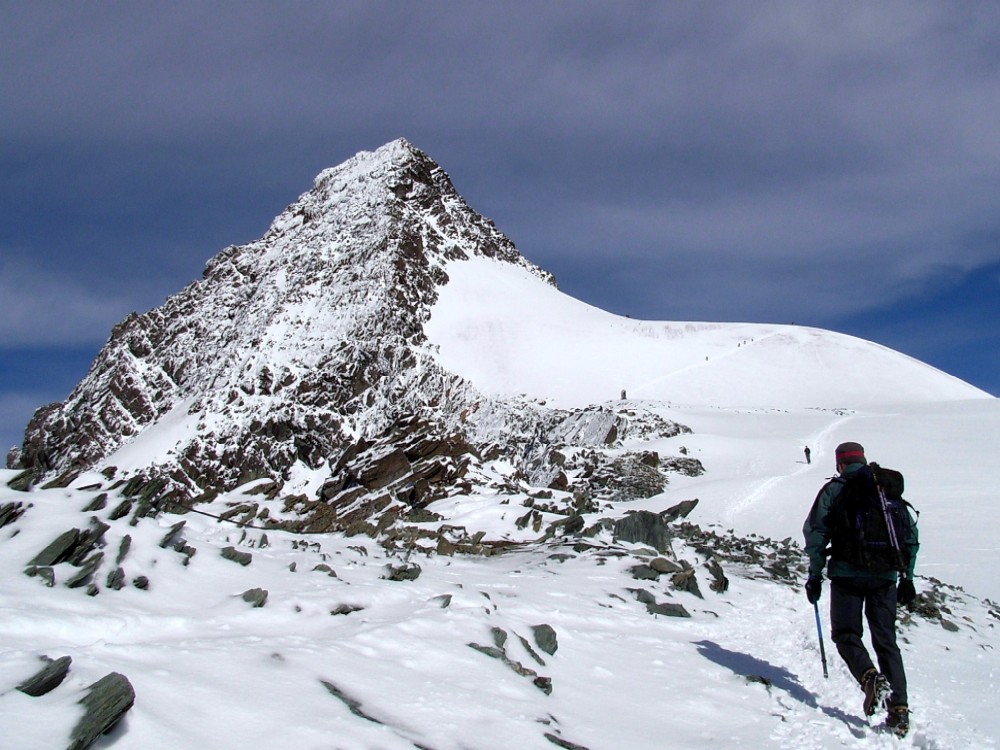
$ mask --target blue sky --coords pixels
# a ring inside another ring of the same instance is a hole
[[[113,326],[131,311],[147,311],[199,276],[206,261],[228,245],[251,241],[327,167],[404,136],[439,162],[472,206],[495,221],[528,258],[554,273],[563,291],[607,310],[646,319],[791,322],[847,332],[903,351],[991,392],[1000,394],[1000,163],[1000,8],[990,3],[671,2],[667,3],[253,2],[235,3],[0,3],[0,369],[0,442],[13,445],[36,406],[63,398],[82,377]]]

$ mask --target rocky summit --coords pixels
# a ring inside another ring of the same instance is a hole
[[[302,527],[333,530],[371,521],[388,509],[413,513],[436,499],[490,485],[492,492],[538,490],[554,494],[551,504],[580,508],[595,498],[647,497],[662,491],[669,470],[701,471],[696,461],[662,463],[659,456],[612,452],[632,431],[667,437],[685,432],[685,427],[617,404],[562,411],[532,400],[491,398],[437,363],[423,331],[440,288],[448,283],[447,264],[477,256],[518,267],[553,286],[552,276],[527,261],[493,223],[472,210],[455,190],[447,174],[423,152],[401,139],[322,172],[309,190],[280,214],[259,241],[227,248],[209,261],[202,277],[148,313],[130,315],[114,328],[87,375],[64,402],[39,408],[26,430],[23,446],[8,456],[8,467],[24,471],[14,485],[66,486],[84,471],[97,470],[149,504],[190,504],[262,479],[265,496],[281,501]],[[484,467],[501,458],[513,469],[500,480]]]

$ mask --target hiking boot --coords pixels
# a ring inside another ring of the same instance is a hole
[[[886,716],[885,726],[895,734],[899,738],[905,737],[909,729],[909,711],[906,705],[889,706],[887,718]]]
[[[882,705],[890,690],[889,684],[886,678],[874,669],[869,669],[864,675],[862,679],[862,686],[865,696],[863,704],[863,708],[865,716],[869,717],[874,715]]]

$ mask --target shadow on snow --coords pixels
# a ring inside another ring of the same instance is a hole
[[[701,655],[715,663],[750,681],[760,682],[766,686],[770,692],[772,688],[783,691],[796,701],[808,707],[822,711],[825,715],[843,722],[853,734],[863,733],[867,723],[859,717],[849,714],[838,708],[820,705],[816,694],[808,690],[800,684],[798,677],[783,667],[776,666],[766,661],[750,655],[729,650],[712,641],[704,640],[693,643]]]

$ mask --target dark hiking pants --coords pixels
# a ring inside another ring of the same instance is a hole
[[[902,657],[896,641],[895,619],[896,615],[896,586],[893,581],[877,578],[864,577],[860,578],[836,578],[831,580],[831,599],[830,610],[832,637],[839,653],[853,675],[860,683],[863,675],[874,666],[862,640],[863,632],[862,613],[866,617],[873,646],[881,673],[887,678],[892,691],[889,697],[889,705],[907,705],[907,687]]]

